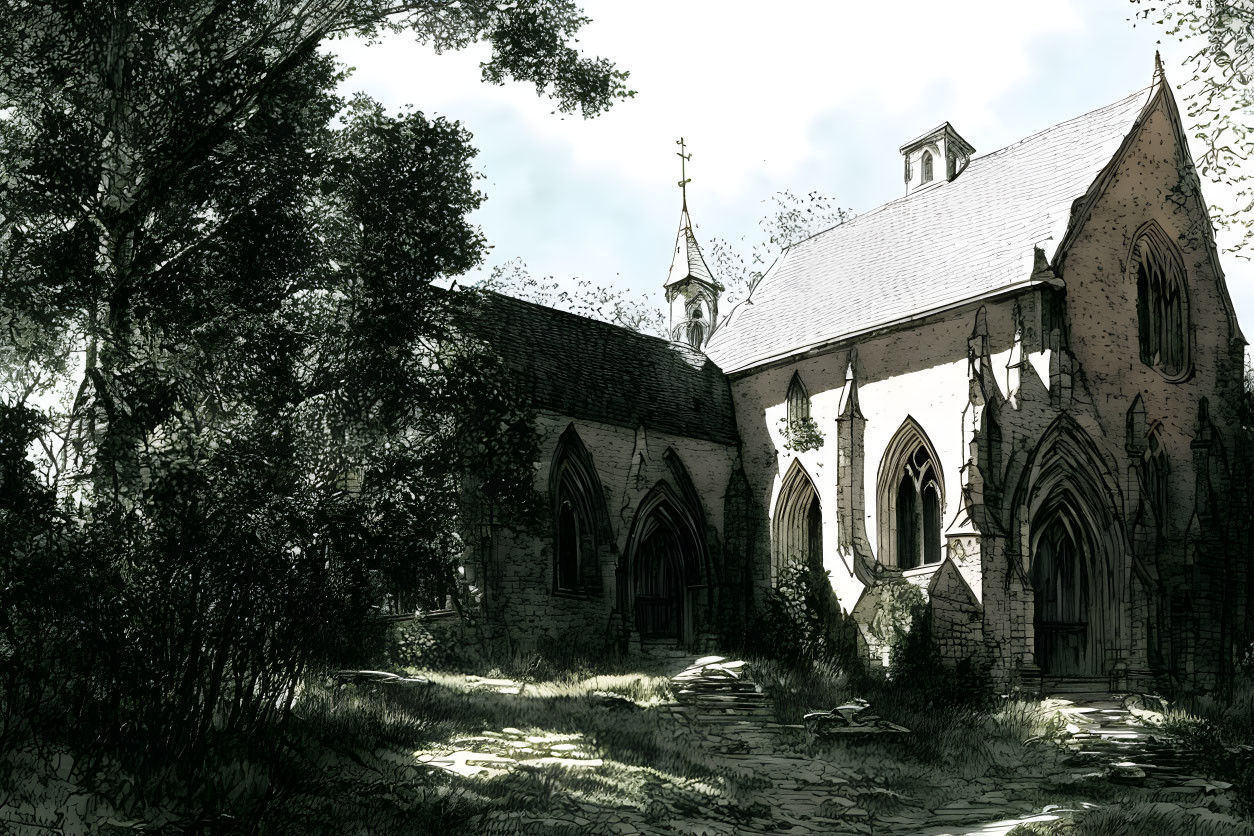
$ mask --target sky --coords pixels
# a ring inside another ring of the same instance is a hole
[[[1150,83],[1155,49],[1161,49],[1169,82],[1180,83],[1187,50],[1149,24],[1132,20],[1136,7],[1127,0],[917,2],[669,0],[585,0],[583,7],[591,21],[578,34],[582,50],[609,58],[631,74],[627,84],[638,93],[595,119],[560,114],[528,84],[487,85],[480,81],[479,64],[488,54],[483,45],[440,56],[401,33],[371,45],[353,39],[335,41],[328,48],[354,69],[341,92],[365,92],[394,111],[407,106],[460,121],[473,135],[486,203],[474,216],[493,248],[483,268],[520,258],[532,274],[572,283],[576,278],[653,296],[660,307],[680,212],[678,140],[682,135],[690,152],[688,200],[698,238],[708,253],[710,238],[754,238],[770,197],[785,188],[799,194],[817,192],[860,214],[904,193],[898,146],[947,119],[976,149],[977,156],[1116,100]],[[1254,328],[1254,265],[1230,254],[1222,259],[1239,317],[1248,332]],[[1209,200],[1219,196],[1218,188],[1203,186]]]

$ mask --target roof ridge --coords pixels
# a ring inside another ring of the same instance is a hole
[[[972,158],[968,167],[1010,150],[1028,142],[1051,133],[1072,123],[1089,118],[1096,114],[1122,107],[1135,98],[1156,89],[1157,85],[1153,83],[1140,88],[1127,95],[1105,105],[1085,112],[1056,123],[1021,138],[999,149]]]
[[[1123,106],[1134,98],[1155,89],[1156,84],[1150,84],[1108,104],[1053,124],[990,152],[971,158],[963,173],[978,163],[986,161],[1001,154],[1077,121],[1086,119],[1096,114]],[[838,224],[791,243],[789,249],[833,230],[873,216],[882,210],[913,198],[934,193],[936,189],[927,189],[896,197]]]
[[[1033,247],[1060,237],[1059,224],[1068,220],[1076,197],[1085,195],[1163,86],[1158,82],[1139,88],[1114,101],[1053,124],[972,160],[955,182],[897,197],[864,213],[789,244],[744,300],[734,306],[707,348],[711,358],[729,373],[747,368],[779,348],[782,324],[789,320],[788,340],[799,348],[860,330],[856,326],[894,322],[923,310],[946,309],[963,299],[1014,288],[1032,267]]]
[[[459,287],[459,291],[485,294],[567,317],[575,317],[583,321],[593,323],[597,326],[622,332],[628,335],[646,340],[659,342],[668,345],[684,345],[668,339],[639,331],[629,327],[610,322],[588,315],[566,310],[494,290],[472,286]]]
[[[1053,124],[988,153],[973,157],[963,170],[963,174],[973,166],[1072,123],[1124,105],[1134,98],[1155,89],[1157,84],[1151,83],[1113,102],[1078,115]],[[903,195],[884,202],[866,211],[789,244],[781,250],[781,256],[789,250],[840,228],[853,225],[870,218],[889,208],[916,197],[936,193],[937,189],[928,189]],[[754,290],[763,285],[760,281]]]

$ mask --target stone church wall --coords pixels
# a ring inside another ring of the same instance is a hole
[[[823,514],[823,560],[842,608],[852,612],[874,574],[880,545],[879,492],[880,471],[887,449],[909,418],[920,427],[936,453],[943,480],[942,532],[959,511],[962,493],[962,468],[969,451],[963,433],[963,413],[969,401],[968,344],[978,306],[971,305],[904,329],[870,336],[844,348],[735,377],[732,384],[745,470],[753,494],[768,514],[776,514],[781,484],[794,459],[804,467],[820,498]],[[838,419],[851,357],[861,413],[865,418],[860,455],[862,487],[859,507],[849,509],[857,531],[853,538],[865,543],[862,570],[855,565],[859,555],[842,550],[838,508]],[[786,394],[794,373],[800,376],[810,395],[812,417],[825,438],[821,448],[797,453],[785,448]],[[1014,334],[1013,300],[984,303],[994,366],[1003,378]],[[978,602],[982,585],[979,552],[954,564]],[[907,579],[926,591],[940,563],[906,571]],[[759,536],[758,553],[771,555],[769,525]],[[758,582],[770,583],[763,572]]]
[[[601,589],[587,593],[556,592],[554,541],[546,520],[538,535],[497,529],[494,553],[489,559],[473,544],[477,535],[470,533],[465,563],[468,585],[487,592],[489,601],[480,608],[493,614],[484,631],[516,653],[555,647],[592,653],[618,650],[624,639],[621,606],[624,555],[634,516],[643,497],[660,481],[682,491],[663,455],[670,449],[683,464],[700,499],[705,518],[707,540],[716,568],[723,562],[724,499],[736,458],[737,449],[716,443],[635,428],[578,420],[545,412],[537,418],[541,456],[536,465],[536,489],[547,499],[550,468],[560,436],[573,424],[594,463],[607,506],[612,542],[601,544],[598,557]],[[715,614],[704,610],[696,615],[705,634],[714,629]]]
[[[1243,354],[1208,237],[1209,224],[1195,178],[1182,158],[1166,105],[1153,111],[1073,244],[1064,264],[1071,343],[1097,424],[1105,430],[1104,448],[1124,473],[1123,516],[1131,524],[1142,500],[1133,451],[1144,439],[1126,437],[1128,411],[1139,394],[1144,407],[1144,426],[1156,430],[1170,469],[1168,504],[1159,548],[1143,557],[1149,598],[1134,615],[1162,622],[1140,636],[1143,643],[1150,632],[1161,636],[1162,647],[1146,649],[1161,665],[1194,640],[1196,673],[1209,677],[1231,652],[1223,623],[1240,606],[1233,596],[1244,586],[1250,555],[1237,553],[1242,535],[1237,531],[1189,532],[1196,514],[1212,517],[1214,527],[1225,527],[1223,509],[1205,508],[1206,498],[1197,494],[1198,473],[1213,466],[1197,456],[1199,402],[1205,397],[1217,439],[1210,449],[1221,450],[1217,479],[1209,480],[1221,498],[1234,492],[1227,475],[1236,463],[1237,426],[1235,408],[1240,385]],[[1189,372],[1177,381],[1140,362],[1135,278],[1128,268],[1137,233],[1147,221],[1154,221],[1178,248],[1185,270],[1191,341]],[[1202,548],[1190,548],[1191,535]]]
[[[946,599],[933,609],[934,625],[950,656],[985,655],[999,680],[1013,680],[1035,668],[1032,517],[1052,479],[1064,490],[1087,490],[1095,527],[1091,547],[1099,551],[1105,607],[1095,652],[1114,678],[1134,678],[1172,667],[1177,677],[1205,682],[1231,660],[1238,626],[1250,633],[1244,589],[1251,583],[1248,522],[1220,506],[1245,489],[1236,451],[1245,449],[1234,412],[1241,383],[1243,347],[1219,276],[1195,179],[1177,154],[1178,140],[1164,104],[1150,114],[1069,247],[1057,282],[1038,258],[1039,286],[984,304],[985,361],[969,365],[978,303],[832,347],[822,353],[733,375],[732,387],[749,492],[769,520],[757,533],[757,553],[771,555],[771,526],[786,478],[798,463],[813,484],[822,508],[822,559],[842,607],[868,615],[865,590],[881,576],[884,548],[878,491],[881,464],[902,424],[912,418],[931,445],[943,475],[942,531],[947,529],[951,564],[906,570],[905,579]],[[1155,221],[1178,247],[1185,266],[1191,345],[1188,373],[1171,379],[1140,361],[1135,277],[1129,267],[1135,238],[1147,221]],[[811,416],[824,436],[823,446],[802,452],[788,450],[785,433],[788,386],[796,373],[809,393]],[[1160,523],[1145,510],[1146,432],[1154,433],[1169,464],[1169,500]],[[857,456],[842,457],[841,410],[848,405],[851,377],[856,383]],[[860,461],[861,491],[841,490],[840,462]],[[981,409],[989,402],[1003,441],[993,455]],[[756,576],[761,589],[771,582],[770,562]],[[955,604],[959,581],[972,600]],[[1010,367],[1014,347],[1023,361]],[[964,518],[963,489],[970,497]]]

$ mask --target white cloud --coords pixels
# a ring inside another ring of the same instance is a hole
[[[706,190],[722,199],[743,198],[755,166],[770,176],[785,174],[815,154],[813,125],[825,113],[856,101],[874,102],[884,115],[909,111],[927,91],[948,90],[963,122],[978,130],[997,119],[991,104],[1031,73],[1026,46],[1042,37],[1072,31],[1082,24],[1071,2],[1021,4],[995,0],[977,0],[960,11],[931,2],[851,3],[786,2],[754,3],[595,0],[584,5],[592,21],[580,34],[582,49],[608,57],[631,72],[630,84],[638,96],[594,120],[555,116],[552,105],[524,84],[493,88],[478,82],[478,63],[488,55],[484,47],[437,57],[401,35],[370,48],[344,41],[333,48],[358,69],[349,86],[369,91],[389,104],[411,103],[451,114],[482,108],[507,108],[538,137],[563,149],[573,165],[617,173],[627,184],[644,185],[675,166],[670,141],[682,132],[694,145]]]

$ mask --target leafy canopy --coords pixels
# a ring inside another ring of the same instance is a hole
[[[296,683],[310,664],[351,654],[346,644],[384,594],[445,592],[461,543],[455,525],[468,495],[493,507],[495,520],[525,520],[533,501],[535,442],[525,398],[460,324],[475,297],[433,289],[434,279],[462,274],[479,262],[487,245],[467,217],[480,203],[469,133],[455,122],[413,111],[392,115],[367,98],[336,95],[344,71],[318,46],[338,36],[403,31],[438,51],[489,41],[486,83],[529,82],[563,109],[591,117],[627,95],[626,74],[572,46],[585,17],[571,1],[461,2],[88,0],[80,4],[7,4],[0,8],[0,323],[8,336],[0,348],[0,518],[0,707],[33,712],[44,729],[81,736],[81,745],[132,748],[141,756],[191,769],[214,738],[234,734],[251,741],[286,715]]]

